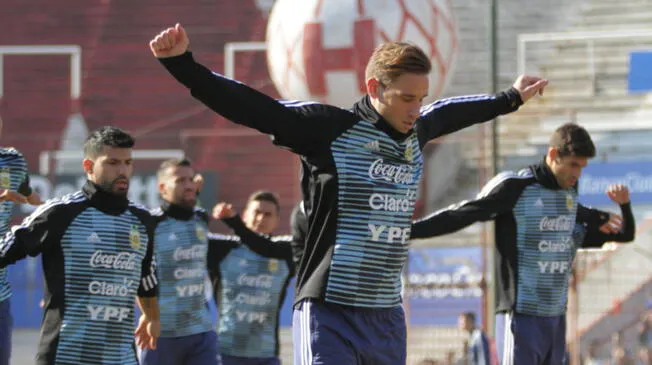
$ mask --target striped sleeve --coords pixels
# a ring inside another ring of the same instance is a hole
[[[419,140],[422,147],[430,140],[465,128],[475,124],[485,122],[493,119],[500,115],[515,111],[522,103],[520,95],[516,89],[511,89],[494,95],[469,95],[442,99],[421,108],[417,125]]]
[[[27,256],[36,256],[46,250],[51,249],[50,245],[59,243],[59,240],[65,229],[66,225],[65,221],[70,219],[70,214],[62,210],[65,207],[83,201],[86,199],[81,193],[75,193],[56,199],[52,199],[41,205],[30,215],[24,219],[20,225],[13,226],[4,236],[0,241],[0,267],[4,267],[24,258]]]
[[[424,218],[413,223],[410,237],[414,239],[432,237],[452,233],[464,228],[476,222],[492,220],[501,214],[512,210],[525,185],[533,176],[529,170],[525,170],[517,174],[513,172],[504,172],[496,176],[486,184],[474,200],[464,201],[435,212]]]

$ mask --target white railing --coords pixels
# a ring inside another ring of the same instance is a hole
[[[80,46],[76,45],[16,45],[14,46],[0,46],[0,99],[3,94],[3,57],[13,55],[66,55],[70,56],[70,61],[71,89],[70,94],[71,100],[78,100],[81,94],[81,80],[82,76],[81,63],[81,56],[82,50]]]
[[[583,42],[586,44],[587,66],[588,76],[595,91],[596,72],[595,61],[595,43],[601,41],[638,38],[648,38],[652,39],[652,29],[641,29],[639,30],[605,31],[571,32],[545,33],[539,33],[519,34],[517,42],[517,66],[518,74],[524,74],[526,70],[526,60],[527,44],[537,43],[569,42]]]

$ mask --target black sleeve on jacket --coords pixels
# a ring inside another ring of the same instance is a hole
[[[27,197],[29,197],[32,193],[33,192],[30,184],[29,174],[25,174],[25,178],[20,185],[18,189],[18,192],[23,195]]]
[[[305,241],[307,236],[308,226],[308,221],[305,213],[304,202],[300,201],[294,208],[291,214],[290,224],[291,226],[292,241],[293,261],[295,266],[298,267],[305,250]]]
[[[5,235],[0,241],[0,267],[4,267],[24,258],[28,255],[34,257],[44,252],[60,248],[60,240],[69,224],[85,207],[84,203],[69,202],[65,202],[59,199],[52,199],[39,206],[35,211],[23,220],[21,224],[11,227]]]
[[[209,244],[208,243],[207,263],[209,271],[214,270],[219,271],[219,267],[221,262],[231,250],[239,246],[240,244],[240,238],[236,236],[219,234],[217,233],[208,232],[207,236]]]
[[[439,211],[413,223],[411,233],[412,239],[433,237],[454,232],[464,228],[476,222],[492,220],[501,214],[512,210],[518,199],[523,189],[532,178],[520,176],[512,172],[504,172],[491,179],[483,188],[475,200],[461,202]]]
[[[179,56],[159,59],[165,68],[181,83],[188,88],[193,96],[217,113],[233,122],[255,129],[265,134],[271,135],[275,143],[303,155],[312,155],[320,151],[327,150],[331,142],[358,120],[351,112],[332,106],[311,102],[290,101],[281,102],[246,85],[213,72],[204,66],[196,62],[189,51]]]
[[[233,216],[235,217],[223,219],[224,223],[234,231],[235,235],[239,236],[242,244],[244,244],[254,252],[262,256],[269,258],[282,259],[292,263],[292,248],[290,239],[277,240],[273,240],[268,236],[262,235],[253,231],[246,227],[239,215]]]
[[[152,216],[148,211],[143,208],[135,207],[134,205],[130,205],[130,210],[141,222],[146,228],[148,239],[146,252],[141,263],[141,269],[140,284],[137,293],[138,297],[156,297],[158,294],[158,283],[156,271],[156,264],[153,251],[156,226],[160,221],[161,217]]]
[[[620,205],[623,219],[623,227],[622,231],[616,234],[605,234],[598,229],[609,220],[610,213],[594,209],[588,208],[578,203],[578,209],[576,219],[577,223],[582,224],[585,230],[585,235],[582,244],[582,248],[598,248],[607,242],[630,242],[634,240],[635,236],[635,221],[630,203]]]
[[[519,93],[515,88],[511,88],[506,91],[500,92],[495,95],[469,95],[442,99],[421,108],[421,116],[417,122],[418,134],[421,148],[429,141],[438,137],[457,131],[475,124],[485,122],[493,119],[500,115],[516,111],[523,103]]]

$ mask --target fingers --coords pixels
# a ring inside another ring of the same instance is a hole
[[[188,38],[185,29],[179,24],[181,23],[176,23],[175,28],[175,29],[177,32],[179,41],[183,41]]]
[[[153,336],[151,336],[149,340],[149,348],[153,350],[156,349],[157,342],[157,338]]]
[[[623,223],[623,219],[620,215],[616,214],[610,214],[609,220],[605,223],[599,228],[600,232],[607,234],[616,234],[622,231]]]
[[[154,51],[158,52],[167,50],[173,48],[177,43],[178,32],[177,29],[170,27],[158,34],[150,43],[150,48]]]

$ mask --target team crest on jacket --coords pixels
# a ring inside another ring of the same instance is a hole
[[[1,168],[0,169],[0,188],[5,189],[10,189],[11,185],[11,175],[10,168],[8,167],[3,167]]]
[[[278,260],[276,259],[270,259],[268,262],[268,269],[270,272],[274,272],[278,271],[279,267]]]
[[[571,194],[567,194],[566,197],[566,206],[569,211],[572,211],[574,203],[574,200]]]
[[[412,144],[408,144],[405,149],[404,155],[406,159],[408,162],[412,162],[413,156],[413,151]]]
[[[136,225],[132,225],[131,230],[129,236],[130,244],[133,249],[139,249],[141,245],[141,241],[140,234]]]
[[[207,240],[207,238],[205,230],[198,222],[195,227],[195,231],[197,239],[201,242],[206,242]]]

